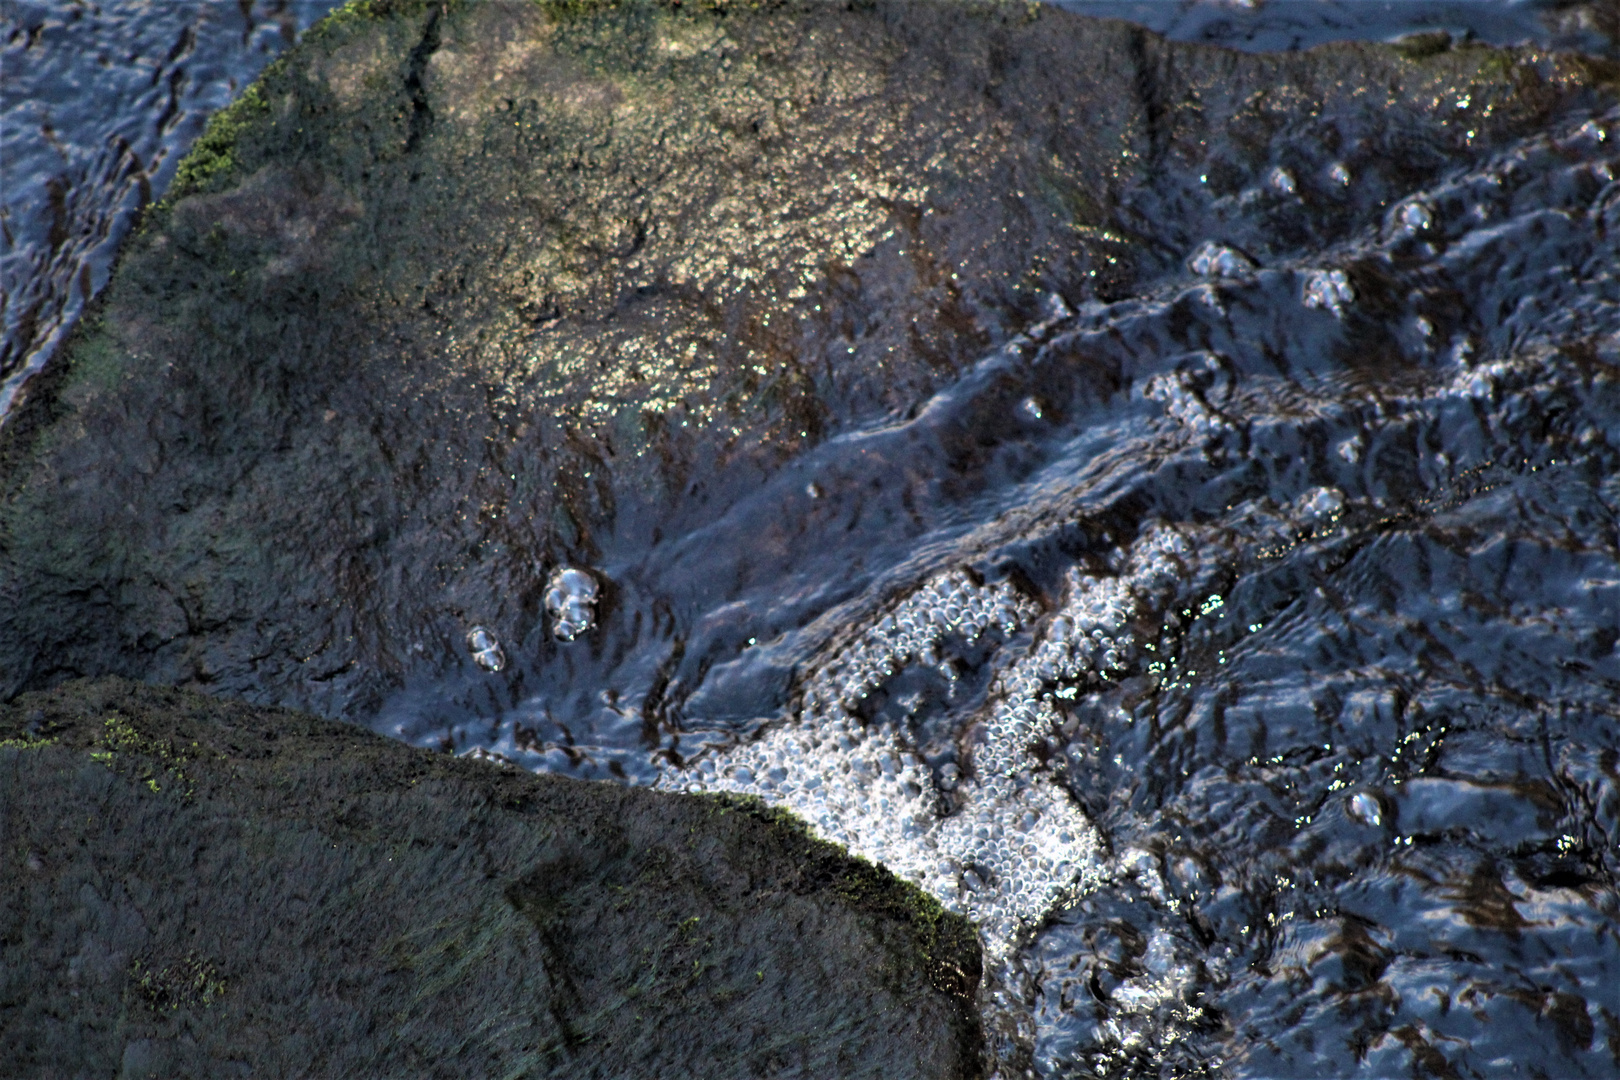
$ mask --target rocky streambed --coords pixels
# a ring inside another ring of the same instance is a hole
[[[554,774],[756,797],[911,882],[891,894],[977,924],[989,969],[929,967],[926,927],[885,907],[923,951],[849,975],[934,988],[947,1040],[909,1029],[887,1044],[934,1076],[982,1067],[961,1001],[977,1000],[989,1069],[1055,1075],[1487,1074],[1535,1050],[1560,1073],[1599,1075],[1617,1059],[1615,823],[1616,337],[1616,70],[1610,61],[1434,38],[1248,56],[1026,4],[401,3],[352,4],[320,25],[213,124],[122,252],[112,282],[0,431],[0,694],[78,733],[12,735],[31,784],[113,791],[104,755],[145,747],[120,799],[164,795],[159,741],[107,726],[157,693],[274,729],[336,731],[270,708],[294,707],[413,742]],[[544,966],[552,911],[585,940],[620,880],[583,854],[578,897],[525,899],[550,826],[536,826],[477,899],[444,916],[448,943],[487,916]],[[502,958],[519,998],[554,1010],[502,1046],[597,1053],[569,1032],[623,1023],[624,980],[611,958],[576,991]],[[372,761],[395,760],[473,785],[531,783],[487,764],[453,765],[353,735],[338,793],[364,801]],[[117,948],[203,991],[236,963],[129,932]],[[691,797],[542,778],[536,791],[685,820]],[[801,1039],[779,1068],[860,1072],[879,1050],[839,1059]],[[143,1027],[136,1061],[188,1061],[183,1041]],[[785,824],[747,803],[750,836],[768,848]],[[741,1054],[718,1019],[694,1056]],[[141,976],[125,972],[97,991],[137,1002]],[[109,674],[182,689],[71,683]],[[433,993],[466,994],[452,964]]]

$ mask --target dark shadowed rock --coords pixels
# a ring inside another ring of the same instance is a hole
[[[971,928],[888,874],[809,837],[790,817],[751,805],[541,776],[428,754],[332,721],[108,679],[76,682],[0,706],[0,1035],[7,1076],[151,1076],[968,1077],[981,1073],[974,1005],[980,955]]]
[[[1602,91],[1606,74],[1575,58],[1458,47],[1415,53],[1354,45],[1272,57],[1169,44],[1136,29],[1018,5],[799,5],[371,2],[334,15],[217,120],[127,249],[104,299],[4,431],[0,468],[0,697],[81,675],[115,673],[363,719],[393,690],[471,670],[465,633],[483,624],[505,645],[510,692],[558,658],[541,599],[553,568],[632,559],[708,520],[806,446],[875,415],[899,414],[1037,318],[1049,293],[1076,304],[1174,270],[1203,239],[1218,238],[1260,261],[1332,242],[1377,219],[1403,191]],[[670,661],[706,671],[712,657],[683,654],[688,607],[664,600],[639,632],[666,637]],[[614,625],[618,592],[605,581],[603,626]]]

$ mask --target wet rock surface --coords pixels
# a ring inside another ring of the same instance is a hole
[[[1044,291],[1082,303],[1173,267],[1213,229],[1256,259],[1330,242],[1377,215],[1395,194],[1593,92],[1582,62],[1461,49],[1415,61],[1353,45],[1301,57],[1251,57],[1166,44],[1137,29],[1022,8],[949,6],[694,13],[649,4],[607,8],[505,4],[382,4],[328,21],[216,124],[123,255],[117,280],[5,432],[0,686],[8,693],[75,675],[114,672],[357,718],[375,716],[389,694],[473,670],[462,641],[470,626],[487,626],[513,660],[499,698],[615,659],[564,655],[546,633],[542,599],[551,571],[633,557],[712,518],[792,456],[863,419],[901,412],[1041,315]],[[1299,173],[1298,209],[1257,220],[1239,213],[1252,181],[1279,164]],[[687,630],[681,603],[649,624],[660,658],[635,657],[649,683]],[[1347,191],[1318,175],[1342,158],[1358,179]],[[629,614],[607,581],[601,617]]]
[[[0,911],[0,1023],[8,1075],[322,1075],[968,1077],[980,1075],[973,995],[979,954],[969,925],[929,906],[885,871],[854,862],[763,807],[543,776],[444,758],[334,722],[111,679],[77,682],[0,706]]]
[[[1616,740],[1620,476],[1620,113],[1604,62],[1444,40],[1247,57],[1029,7],[881,6],[717,12],[630,5],[391,7],[328,25],[205,143],[179,195],[132,245],[100,312],[4,433],[0,666],[7,692],[108,669],[347,716],[408,740],[556,772],[761,796],[885,864],[977,922],[990,963],[979,1003],[1004,1076],[1491,1075],[1534,1063],[1552,1075],[1607,1076],[1620,1060]],[[571,566],[596,585],[557,635],[546,586]]]

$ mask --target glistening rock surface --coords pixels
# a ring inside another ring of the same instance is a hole
[[[702,6],[526,3],[364,3],[324,23],[216,123],[126,251],[102,302],[6,426],[0,465],[0,695],[109,671],[368,720],[402,687],[428,694],[480,674],[463,643],[470,626],[489,626],[510,660],[493,693],[509,703],[538,685],[623,685],[649,739],[679,723],[681,701],[731,644],[693,640],[693,613],[777,571],[780,536],[700,582],[703,596],[635,595],[608,579],[591,639],[562,646],[546,630],[541,594],[555,565],[629,564],[709,521],[803,448],[871,417],[904,412],[1044,313],[1047,293],[1077,305],[1171,270],[1213,233],[1256,258],[1302,252],[1375,221],[1400,194],[1599,91],[1591,65],[1578,59],[1467,48],[1414,57],[1355,45],[1278,58],[1167,44],[1140,30],[1019,5]],[[1278,169],[1299,189],[1271,216],[1244,213]],[[992,432],[967,432],[960,456],[970,469]],[[1353,186],[1329,179],[1335,161],[1355,174]]]
[[[943,913],[888,874],[810,839],[791,820],[749,805],[528,774],[430,754],[333,722],[105,678],[20,697],[0,710],[0,1032],[6,1075],[700,1077],[976,1077],[978,948],[966,921]]]

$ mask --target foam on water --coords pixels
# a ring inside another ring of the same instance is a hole
[[[1044,747],[1065,741],[1054,699],[1072,700],[1084,690],[1106,684],[1145,662],[1149,671],[1163,671],[1153,643],[1138,634],[1138,626],[1158,627],[1190,579],[1198,577],[1193,545],[1183,531],[1155,521],[1118,557],[1119,573],[1092,574],[1072,566],[1066,573],[1062,606],[1048,615],[1010,583],[978,584],[962,570],[941,574],[875,616],[851,643],[835,651],[806,682],[801,705],[753,742],[693,757],[684,771],[665,773],[658,786],[687,791],[722,791],[756,796],[799,813],[821,834],[919,884],[950,910],[967,914],[979,924],[992,960],[1003,959],[1055,905],[1096,885],[1111,873],[1096,831],[1044,761]],[[950,638],[973,644],[994,631],[998,638],[986,700],[959,726],[966,775],[949,766],[931,773],[913,736],[899,724],[863,722],[861,703],[909,666],[935,667],[953,684],[959,675],[939,647]],[[1201,605],[1205,614],[1222,606],[1221,597],[1211,594]]]

